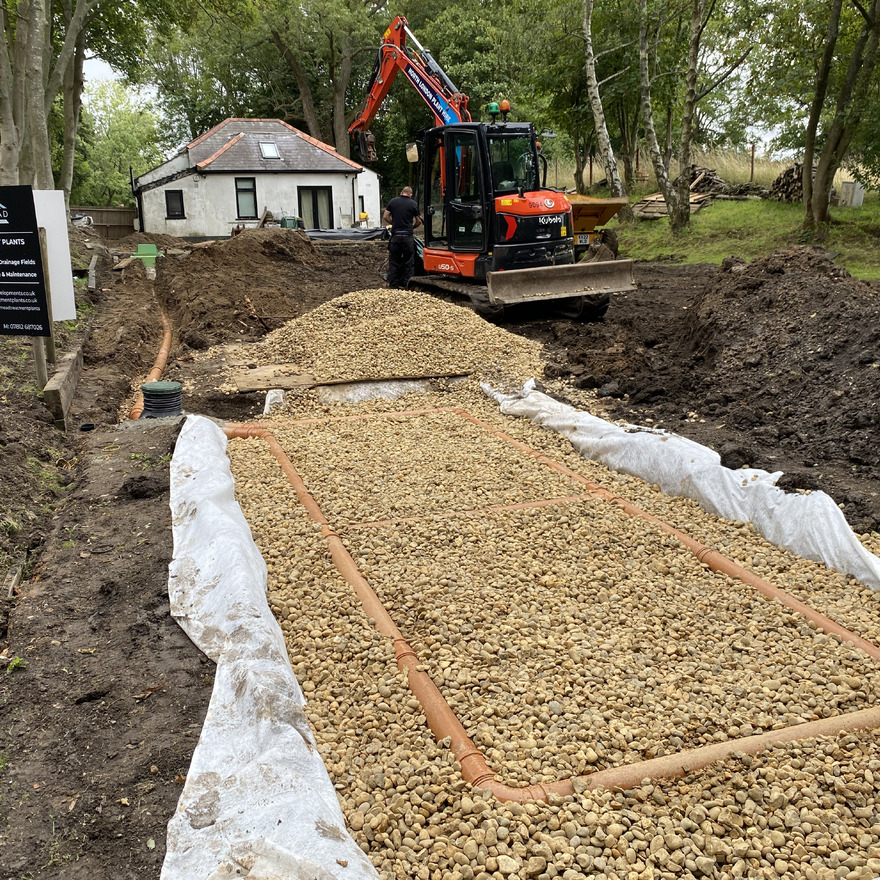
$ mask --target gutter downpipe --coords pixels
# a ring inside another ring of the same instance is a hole
[[[523,803],[547,801],[551,795],[565,796],[575,794],[575,781],[579,788],[633,788],[646,778],[662,778],[682,775],[725,759],[736,753],[756,754],[785,742],[871,728],[880,728],[880,706],[749,737],[702,747],[552,783],[522,787],[510,786],[496,780],[494,773],[431,678],[423,671],[418,657],[409,645],[321,510],[278,441],[268,428],[257,425],[230,425],[223,429],[228,438],[258,438],[266,442],[312,520],[319,524],[336,567],[353,589],[379,632],[392,639],[398,668],[407,671],[409,687],[421,705],[430,729],[438,741],[447,737],[464,779],[473,786],[488,791],[499,800]],[[576,473],[481,422],[462,410],[453,410],[460,414],[566,473],[578,477]],[[579,481],[600,490],[596,497],[615,496],[581,477]],[[880,657],[880,649],[866,642],[876,653],[872,656]],[[655,521],[674,533],[678,532],[659,520]]]

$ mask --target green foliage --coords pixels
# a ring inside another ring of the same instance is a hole
[[[23,658],[16,656],[8,664],[6,668],[6,674],[8,675],[17,670],[23,670],[27,668],[28,662]]]
[[[637,221],[626,224],[614,224],[618,232],[621,256],[639,260],[665,260],[687,264],[707,263],[718,264],[732,254],[749,261],[804,242],[802,231],[803,207],[800,203],[787,204],[769,200],[719,201],[693,216],[689,228],[676,236],[672,233],[668,224],[661,221]],[[837,253],[836,261],[856,277],[868,280],[880,279],[880,196],[868,197],[862,209],[832,208],[832,223],[823,232],[826,236],[823,245]]]
[[[784,0],[774,3],[772,13],[762,18],[761,35],[749,60],[750,79],[741,96],[753,123],[774,130],[770,147],[780,150],[801,150],[804,145],[805,127],[814,93],[817,71],[827,38],[829,3],[824,0]],[[862,20],[854,4],[844,3],[837,46],[823,115],[826,121],[833,109],[835,99],[842,86],[849,57],[853,49]]]
[[[99,82],[85,93],[87,103],[83,110],[85,131],[71,195],[71,202],[75,204],[98,205],[133,205],[130,183],[129,167],[133,168],[136,175],[154,167],[163,160],[162,139],[158,119],[150,104],[119,82],[114,80]]]

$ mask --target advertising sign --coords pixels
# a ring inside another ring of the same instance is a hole
[[[48,338],[51,334],[39,234],[31,186],[0,186],[0,335],[22,335]]]

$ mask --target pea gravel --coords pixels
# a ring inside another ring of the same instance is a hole
[[[654,487],[579,458],[564,438],[499,414],[478,388],[479,373],[512,383],[540,373],[533,347],[449,305],[385,292],[362,292],[326,305],[277,332],[260,355],[264,363],[300,361],[306,370],[374,376],[455,367],[476,375],[456,388],[344,407],[321,403],[313,393],[290,394],[286,405],[265,418],[428,670],[502,780],[523,783],[555,779],[877,704],[878,664],[737,582],[711,572],[656,529],[598,501],[577,500],[537,509],[466,514],[472,508],[580,494],[581,487],[451,413],[294,426],[292,420],[458,405],[717,548],[870,639],[878,640],[876,594],[835,572],[771,547],[748,527],[718,520],[687,500],[666,498]],[[308,700],[307,711],[351,831],[383,877],[428,880],[607,877],[613,880],[716,878],[867,880],[880,875],[880,730],[791,743],[753,758],[741,755],[677,780],[646,781],[632,791],[584,791],[543,804],[507,805],[466,784],[444,743],[435,743],[396,665],[390,642],[375,632],[263,442],[236,440],[229,447],[238,496],[269,569],[269,600],[284,632],[293,666]],[[413,331],[411,308],[423,315],[426,332]],[[410,324],[385,330],[385,324],[405,314]]]

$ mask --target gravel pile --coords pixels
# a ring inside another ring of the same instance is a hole
[[[507,783],[549,780],[874,705],[880,693],[878,665],[741,585],[711,573],[664,535],[602,503],[581,501],[541,509],[439,519],[439,511],[580,493],[580,487],[464,423],[448,415],[284,427],[293,416],[341,413],[302,394],[273,418],[278,435],[333,524],[428,514],[428,519],[378,528],[343,527],[343,539],[491,765]],[[540,805],[505,805],[465,784],[447,750],[433,742],[417,703],[398,674],[389,641],[376,633],[332,565],[316,527],[307,520],[278,466],[259,441],[230,443],[238,496],[269,566],[269,601],[279,617],[321,751],[355,837],[385,877],[450,878],[618,878],[741,877],[867,880],[880,874],[880,765],[876,732],[793,744],[754,758],[733,759],[680,780],[647,783],[629,792],[584,791]],[[643,505],[658,494],[649,486],[577,458],[564,441],[521,420],[504,420],[470,383],[455,392],[453,402]],[[652,503],[704,541],[765,559],[769,569],[782,564],[753,533],[717,520],[685,501],[656,497]],[[787,583],[842,612],[864,627],[872,611],[855,591],[850,609],[839,576],[785,554]],[[344,413],[450,405],[448,392],[345,408]]]
[[[542,374],[540,345],[509,333],[484,321],[468,309],[451,306],[427,294],[384,289],[357,291],[339,297],[270,333],[259,345],[248,347],[246,356],[257,364],[295,363],[306,373],[326,378],[354,378],[371,379],[395,376],[445,375],[451,373],[478,373],[484,376],[523,379]]]

